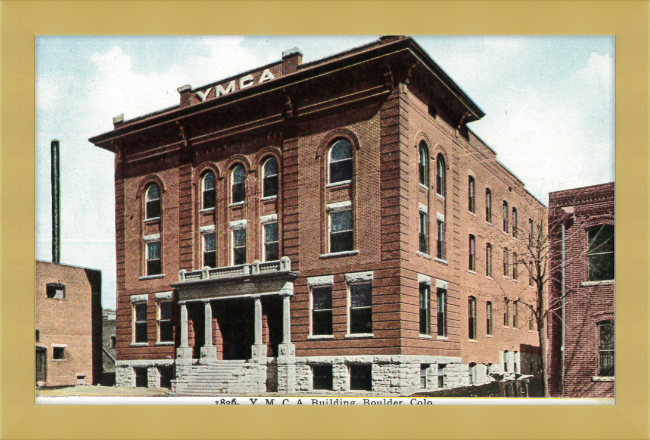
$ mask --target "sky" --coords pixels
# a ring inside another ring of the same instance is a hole
[[[303,62],[308,62],[376,40],[379,36],[218,36],[156,37],[140,36],[36,36],[36,232],[36,259],[51,261],[51,215],[50,140],[59,139],[61,143],[61,263],[101,269],[103,274],[102,303],[105,308],[115,308],[116,289],[113,154],[93,146],[87,138],[112,130],[112,118],[123,113],[126,120],[179,103],[178,87],[187,84],[197,87],[281,59],[282,51],[299,46],[304,53]],[[416,40],[487,115],[468,126],[497,153],[498,160],[525,183],[527,190],[547,205],[549,192],[614,181],[614,36],[415,36]]]

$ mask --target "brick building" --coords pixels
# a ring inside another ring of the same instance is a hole
[[[127,121],[120,115],[114,119],[114,130],[89,139],[94,145],[116,153],[115,170],[118,298],[117,309],[117,386],[169,386],[183,394],[266,392],[366,392],[402,394],[490,381],[492,372],[529,372],[538,366],[539,344],[527,312],[517,301],[534,294],[523,266],[513,263],[525,248],[529,222],[547,209],[526,191],[523,183],[496,160],[496,153],[466,126],[485,115],[412,38],[386,36],[373,43],[304,65],[298,48],[283,52],[281,61],[197,88],[179,87],[180,105]]]
[[[93,269],[36,260],[35,303],[35,328],[36,382],[37,386],[55,386],[85,384],[95,384],[100,381],[102,369],[101,326],[101,271]]]
[[[614,397],[614,293],[615,289],[614,272],[614,182],[605,184],[549,193],[549,238],[551,244],[549,302],[562,300],[562,225],[564,225],[564,286],[565,307],[564,332],[565,336],[564,365],[561,352],[563,327],[560,310],[550,321],[549,336],[549,384],[551,395],[569,397]]]

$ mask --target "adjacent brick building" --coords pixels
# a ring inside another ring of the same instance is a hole
[[[99,383],[102,371],[101,324],[101,271],[93,269],[36,260],[35,302],[35,326],[36,382],[37,386],[56,386]]]
[[[180,105],[127,121],[121,116],[114,118],[114,130],[90,139],[94,145],[116,153],[115,168],[117,255],[117,386],[168,386],[183,394],[282,392],[369,392],[402,394],[490,381],[492,372],[529,372],[538,368],[538,337],[522,302],[534,295],[524,266],[515,263],[526,248],[529,220],[547,216],[545,207],[526,191],[523,183],[496,160],[496,153],[466,126],[484,113],[410,37],[383,37],[376,42],[305,65],[298,49],[283,52],[282,60],[199,88],[179,87]]]
[[[549,236],[551,245],[549,302],[559,302],[562,297],[562,225],[564,225],[565,337],[564,374],[562,364],[562,322],[560,309],[551,319],[549,331],[550,391],[553,396],[576,397],[614,397],[614,314],[615,310],[614,249],[614,182],[605,184],[549,193]]]

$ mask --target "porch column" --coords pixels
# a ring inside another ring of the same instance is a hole
[[[285,295],[283,298],[283,332],[282,343],[287,344],[291,342],[291,329],[290,324],[291,326],[290,317],[290,300],[291,296]]]
[[[177,349],[177,358],[180,362],[185,361],[191,363],[192,355],[192,349],[189,345],[188,340],[188,312],[186,303],[182,302],[184,303],[180,303],[180,316],[181,338],[181,345]]]
[[[261,299],[259,295],[255,295],[251,297],[254,299],[254,343],[252,347],[252,359],[259,362],[266,362],[267,347],[262,343],[262,310]]]
[[[204,330],[205,340],[204,345],[201,349],[201,359],[205,358],[208,360],[216,360],[216,346],[213,345],[212,324],[212,308],[209,300],[204,302]]]

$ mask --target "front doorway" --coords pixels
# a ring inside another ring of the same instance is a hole
[[[39,383],[43,385],[46,383],[47,355],[47,351],[46,348],[42,347],[35,347],[35,378],[37,386],[42,386]]]
[[[221,335],[222,351],[222,360],[249,360],[252,356],[252,345],[254,342],[254,302],[250,299],[246,298],[244,299],[232,299],[215,301],[213,304],[213,313],[216,318]]]

